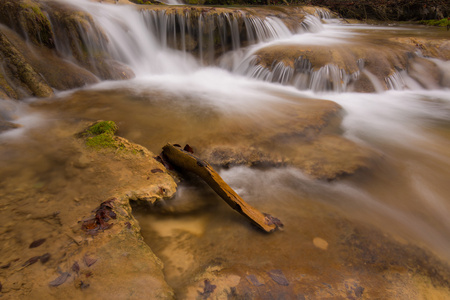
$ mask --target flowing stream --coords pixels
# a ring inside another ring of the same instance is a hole
[[[139,10],[134,6],[111,5],[78,0],[69,2],[93,16],[93,21],[105,34],[108,42],[102,46],[113,58],[130,67],[137,77],[124,81],[105,81],[75,90],[57,93],[57,97],[47,101],[48,109],[35,107],[37,100],[31,99],[17,108],[18,121],[24,127],[0,134],[3,142],[12,143],[25,135],[30,144],[41,143],[39,137],[28,134],[28,130],[56,120],[73,118],[114,120],[120,126],[120,135],[157,153],[165,143],[172,142],[206,149],[217,145],[240,146],[237,151],[251,145],[258,145],[278,155],[294,159],[299,155],[296,148],[304,144],[295,134],[287,134],[283,140],[270,140],[268,136],[282,135],[295,120],[291,110],[303,111],[304,103],[321,99],[334,101],[342,107],[342,119],[340,125],[331,128],[333,136],[338,135],[369,151],[371,155],[369,166],[351,175],[332,181],[316,179],[294,165],[254,168],[240,165],[220,170],[221,176],[250,204],[281,219],[285,225],[284,231],[268,236],[258,233],[205,187],[187,183],[182,184],[175,200],[182,209],[176,214],[149,213],[136,208],[135,213],[140,223],[145,240],[164,262],[167,280],[176,290],[184,286],[192,275],[205,265],[218,264],[230,268],[243,265],[254,269],[264,266],[285,271],[290,269],[312,274],[321,274],[318,269],[340,269],[342,261],[337,249],[348,219],[352,227],[367,226],[430,250],[445,260],[449,260],[450,238],[450,95],[448,87],[428,86],[401,70],[382,81],[364,68],[347,71],[330,63],[313,70],[307,61],[298,60],[293,68],[279,62],[266,69],[255,60],[255,54],[270,47],[305,45],[330,49],[344,49],[363,45],[374,48],[391,38],[427,35],[448,38],[448,32],[420,27],[389,27],[362,25],[348,25],[336,19],[321,20],[316,16],[307,16],[298,30],[291,30],[275,17],[261,19],[250,15],[246,20],[247,39],[232,31],[237,29],[237,17],[232,14],[221,14],[213,20],[199,19],[201,50],[194,54],[190,53],[188,36],[195,36],[185,24],[190,18],[187,11],[185,16],[164,14],[164,10]],[[351,83],[364,72],[370,80],[375,91],[361,93],[352,91]],[[223,38],[219,47],[206,38],[213,32],[201,27],[212,23],[221,28]],[[450,76],[450,62],[429,59],[437,63],[443,76]],[[328,256],[322,258],[316,238],[327,241]],[[56,40],[56,48],[70,59],[64,40]],[[28,155],[33,156],[35,150],[27,148]]]

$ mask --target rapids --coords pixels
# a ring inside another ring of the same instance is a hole
[[[68,2],[92,16],[93,22],[106,37],[101,46],[111,57],[132,69],[136,78],[122,81],[104,81],[74,90],[57,92],[55,97],[43,100],[32,98],[13,106],[5,100],[0,100],[0,107],[5,112],[13,110],[20,128],[0,133],[0,163],[4,170],[27,170],[21,180],[29,180],[38,174],[44,183],[52,185],[51,169],[59,160],[52,161],[44,151],[46,140],[36,129],[49,130],[70,120],[113,120],[119,124],[120,135],[157,153],[165,143],[171,142],[205,148],[226,145],[257,146],[279,157],[295,160],[304,140],[285,129],[296,122],[289,110],[302,110],[304,101],[330,100],[342,106],[341,124],[329,130],[374,153],[370,165],[348,176],[330,181],[317,179],[293,164],[252,168],[244,165],[220,169],[221,176],[250,204],[281,219],[285,225],[285,230],[269,236],[261,235],[200,184],[182,183],[174,204],[187,207],[187,211],[174,214],[149,213],[138,207],[133,208],[146,242],[164,262],[167,281],[180,295],[191,295],[184,288],[207,266],[219,265],[230,270],[257,270],[261,268],[289,270],[334,281],[324,273],[353,272],[339,251],[345,251],[340,241],[347,227],[376,229],[404,244],[411,243],[432,252],[445,261],[450,260],[450,98],[449,85],[430,80],[428,71],[413,74],[404,69],[382,78],[375,71],[353,61],[354,68],[337,62],[315,67],[313,58],[291,62],[274,60],[272,66],[261,64],[256,55],[272,47],[310,46],[351,52],[359,47],[377,48],[394,39],[425,34],[447,39],[449,33],[432,28],[404,26],[349,25],[320,11],[306,17],[298,28],[291,29],[275,16],[261,18],[246,11],[196,17],[187,9],[183,15],[166,13],[163,9],[149,10],[126,5],[116,5],[79,0]],[[436,64],[444,81],[450,78],[450,62],[416,53],[417,57]],[[354,84],[364,73],[373,88],[370,92],[355,92]],[[62,56],[76,64],[62,37],[54,43]],[[238,32],[238,22],[243,15],[246,37]],[[196,52],[190,50],[193,37],[199,45]],[[213,39],[214,30],[221,30],[219,41]],[[286,137],[279,140],[267,138],[286,133]],[[318,237],[327,241],[326,247],[316,243]],[[331,254],[321,257],[322,247]],[[198,27],[188,26],[194,17]],[[7,185],[2,187],[4,194],[9,192]],[[1,176],[10,176],[6,171],[1,171]]]

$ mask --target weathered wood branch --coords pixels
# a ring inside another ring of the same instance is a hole
[[[283,226],[280,220],[267,214],[262,213],[244,201],[220,176],[206,161],[202,160],[177,146],[170,144],[163,147],[163,153],[169,161],[171,163],[175,166],[198,175],[223,199],[235,210],[246,217],[257,226],[267,232],[271,232]]]

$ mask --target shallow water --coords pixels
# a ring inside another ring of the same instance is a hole
[[[285,131],[285,125],[296,122],[287,111],[302,108],[302,101],[332,100],[343,107],[343,123],[333,131],[375,152],[377,157],[371,168],[339,180],[330,182],[313,179],[293,166],[259,169],[240,166],[220,170],[221,176],[250,204],[281,219],[285,225],[285,230],[268,236],[258,232],[203,185],[184,183],[175,201],[187,209],[177,214],[151,213],[135,208],[144,238],[157,255],[163,259],[168,282],[180,293],[190,280],[206,266],[217,265],[230,269],[257,270],[283,269],[285,273],[306,274],[330,279],[339,277],[339,272],[351,273],[350,268],[343,267],[348,261],[341,252],[348,250],[345,240],[350,228],[378,228],[402,241],[411,242],[432,251],[444,259],[449,260],[450,237],[450,94],[448,89],[434,90],[410,89],[377,93],[342,93],[299,91],[293,87],[259,81],[216,67],[205,67],[185,53],[161,48],[147,31],[129,34],[126,39],[140,40],[141,44],[131,57],[124,47],[116,53],[135,70],[137,78],[128,81],[105,82],[75,91],[59,93],[55,99],[32,100],[15,108],[16,121],[24,127],[0,135],[3,146],[1,152],[2,177],[16,169],[28,169],[29,175],[23,177],[23,182],[32,181],[35,173],[64,186],[60,178],[46,177],[60,162],[47,157],[38,158],[49,137],[38,135],[32,128],[48,128],[49,124],[58,125],[68,121],[106,119],[118,122],[120,135],[157,153],[166,142],[206,147],[224,144],[261,143],[262,138]],[[306,43],[329,45],[350,43],[355,40],[374,42],[392,37],[418,35],[426,32],[441,37],[447,34],[434,29],[393,27],[346,26],[333,24],[313,33],[303,33],[257,45],[247,52],[270,45]],[[104,27],[120,14],[113,6],[104,11],[99,10],[100,6],[92,4],[89,9]],[[131,9],[120,12],[125,15],[121,28],[110,29],[109,34],[122,32],[123,28],[139,28],[142,24],[132,25],[134,13]],[[280,155],[296,155],[279,145],[272,145]],[[147,47],[152,52],[151,59],[144,61],[146,55],[138,52]],[[293,135],[285,144],[294,145],[299,141]],[[128,43],[118,35],[113,44]],[[9,192],[10,187],[4,185],[4,193]]]

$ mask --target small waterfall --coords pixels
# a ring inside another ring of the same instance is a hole
[[[310,60],[303,57],[296,58],[293,67],[287,63],[274,61],[270,67],[265,67],[260,64],[260,60],[255,54],[245,59],[235,71],[236,73],[268,82],[280,83],[284,85],[292,85],[301,90],[311,90],[316,92],[325,91],[343,92],[347,90],[348,85],[358,79],[360,72],[349,74],[344,70],[333,64],[328,64],[319,68],[313,68]]]
[[[178,51],[172,50],[168,45],[177,41],[178,35],[171,24],[176,23],[177,15],[167,15],[159,11],[153,11],[155,18],[148,18],[133,6],[121,6],[96,3],[82,0],[71,2],[72,8],[71,18],[55,17],[50,18],[57,34],[55,34],[57,49],[63,55],[82,63],[87,60],[94,68],[106,69],[114,63],[127,65],[138,75],[169,73],[182,73],[196,69],[198,65],[194,58],[189,55],[179,55]],[[60,0],[62,5],[67,6],[66,1]],[[186,37],[182,37],[182,41],[186,41]],[[53,10],[49,10],[51,17]],[[164,20],[157,22],[158,18]],[[187,41],[182,44],[187,45]]]
[[[284,25],[282,21],[276,18],[268,18],[262,19],[256,16],[249,15],[242,11],[224,12],[220,12],[212,13],[186,9],[150,10],[145,9],[141,11],[149,32],[154,33],[162,48],[169,48],[179,50],[193,54],[199,58],[202,63],[207,64],[214,64],[216,59],[224,54],[228,51],[236,51],[243,47],[261,42],[292,35],[288,28]]]
[[[418,90],[423,89],[422,85],[415,80],[410,76],[408,75],[407,71],[403,70],[396,70],[393,74],[385,78],[386,83],[389,89],[396,90],[406,90],[404,89]]]
[[[388,76],[385,80],[387,85],[389,89],[397,90],[401,90],[405,89],[406,85],[400,72],[399,71],[395,71],[392,75]]]
[[[61,56],[87,69],[102,79],[125,79],[130,77],[163,74],[184,74],[198,70],[203,65],[218,66],[233,73],[269,82],[291,85],[301,90],[344,92],[353,90],[351,85],[359,79],[361,74],[370,81],[376,90],[385,89],[408,89],[435,88],[447,84],[445,80],[428,83],[420,79],[422,65],[416,62],[413,69],[403,63],[392,65],[393,73],[386,78],[374,78],[387,72],[374,72],[361,66],[355,72],[355,67],[346,67],[350,64],[358,64],[358,60],[363,61],[358,51],[342,47],[336,52],[337,58],[344,61],[333,61],[334,57],[327,52],[322,52],[332,58],[313,65],[309,59],[317,62],[303,51],[310,45],[325,48],[331,43],[345,43],[345,38],[352,35],[348,32],[329,25],[323,24],[319,18],[331,18],[329,11],[319,9],[309,10],[315,15],[305,15],[297,28],[291,31],[280,19],[269,13],[256,10],[252,12],[242,9],[191,7],[153,7],[108,5],[82,0],[71,1],[59,0],[55,2],[46,2],[43,9],[48,16],[53,30],[55,48]],[[274,56],[272,60],[264,58],[262,62],[257,51],[275,46],[281,47],[285,44],[304,49],[296,56],[290,54]],[[410,54],[407,59],[412,60],[418,55]],[[394,71],[394,67],[400,67],[405,71]],[[397,57],[404,56],[405,53],[395,53]],[[410,76],[409,72],[415,68],[415,74]],[[351,56],[355,58],[353,62],[347,58]]]
[[[332,12],[327,9],[320,8],[316,8],[315,11],[315,15],[316,15],[321,19],[326,19],[324,20],[332,19],[333,17]]]
[[[54,35],[54,41],[55,47],[59,54],[75,63],[80,64],[101,78],[106,79],[112,78],[106,69],[101,66],[108,57],[108,47],[109,39],[104,33],[102,29],[97,26],[91,15],[84,13],[73,14],[64,10],[59,11],[54,9],[48,9],[48,17],[50,21]]]
[[[319,18],[316,17],[311,15],[307,15],[301,24],[302,27],[305,32],[316,33],[322,31],[324,28],[322,23]]]

